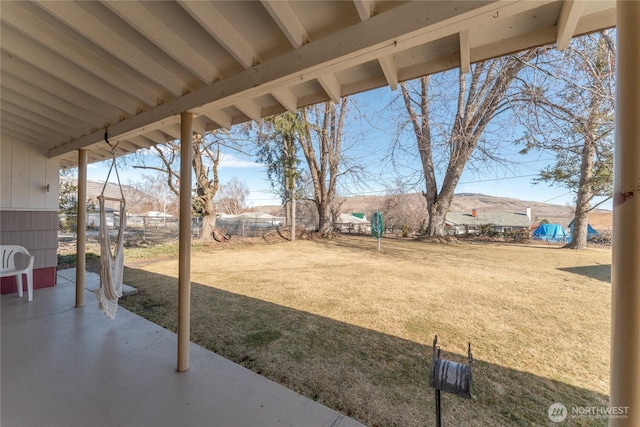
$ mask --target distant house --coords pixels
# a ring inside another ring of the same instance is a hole
[[[371,232],[371,224],[366,218],[364,214],[352,213],[340,213],[333,228],[337,231],[344,233],[356,234],[369,233]]]
[[[178,218],[170,214],[164,212],[152,210],[148,211],[141,216],[144,226],[154,226],[156,227],[161,226],[165,227],[169,224],[177,226],[178,224]]]
[[[471,212],[449,212],[446,217],[445,224],[448,234],[454,235],[471,234],[477,234],[480,230],[480,226],[489,226],[492,231],[499,233],[511,233],[531,228],[531,209],[521,213],[503,212],[488,212],[478,209],[472,209]]]
[[[349,215],[351,215],[357,218],[367,221],[366,214],[362,212],[353,212]]]
[[[144,213],[143,215],[148,217],[165,218],[169,218],[173,217],[173,215],[166,213],[165,213],[158,211],[152,211],[154,210]]]
[[[100,213],[99,208],[95,207],[87,207],[87,216],[86,221],[87,225],[87,229],[92,230],[98,230],[101,225]],[[111,229],[115,228],[116,221],[115,220],[115,210],[109,207],[105,207],[105,219],[107,228]]]

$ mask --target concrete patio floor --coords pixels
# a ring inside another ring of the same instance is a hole
[[[98,310],[96,297],[87,290],[84,307],[75,309],[75,286],[72,281],[61,277],[56,287],[36,290],[32,303],[13,294],[1,297],[1,402],[0,423],[2,427],[25,426],[306,426],[350,427],[361,424],[192,343],[190,370],[180,373],[176,371],[177,340],[176,335],[120,307],[115,320],[110,320]]]

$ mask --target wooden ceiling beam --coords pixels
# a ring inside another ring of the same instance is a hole
[[[29,29],[28,36],[43,45],[48,49],[61,55],[68,60],[98,77],[106,82],[132,96],[148,106],[153,106],[157,104],[158,94],[152,89],[112,62],[105,59],[98,53],[82,44],[75,38],[60,30],[52,23],[29,11],[27,7],[38,8],[25,2],[5,2],[2,6],[2,20],[17,29]]]
[[[135,113],[140,104],[120,90],[117,86],[113,86],[100,79],[93,74],[55,54],[43,46],[32,41],[11,27],[2,25],[2,49],[8,53],[55,77],[60,80],[76,87],[86,93],[122,109],[129,114]]]
[[[106,120],[101,116],[48,92],[36,86],[31,85],[17,77],[7,73],[2,73],[0,79],[3,97],[6,89],[13,90],[24,97],[44,104],[62,113],[88,123],[104,122]]]
[[[297,104],[298,100],[295,94],[288,88],[282,88],[284,89],[275,90],[271,93],[277,101],[290,112],[295,114],[298,108]]]
[[[255,122],[260,122],[262,115],[262,110],[260,106],[250,99],[239,101],[234,104],[236,108],[249,118]]]
[[[37,4],[48,11],[51,15],[60,20],[76,31],[114,56],[161,86],[175,96],[181,96],[186,88],[186,83],[167,70],[166,66],[160,62],[146,50],[140,48],[140,45],[133,42],[135,38],[116,30],[115,23],[110,22],[109,17],[99,13],[91,13],[88,9],[96,10],[101,6],[96,3],[56,2],[41,2]]]
[[[558,50],[563,50],[567,48],[573,36],[585,3],[585,1],[573,0],[566,0],[562,2],[562,8],[558,19],[557,28],[558,33],[556,42]]]
[[[13,90],[13,88],[2,88],[2,103],[7,102],[20,107],[32,113],[60,123],[64,123],[76,129],[80,129],[91,130],[92,122],[86,122],[67,114],[62,111],[58,110],[38,101],[26,97],[19,92]]]
[[[341,85],[340,83],[333,73],[330,73],[325,75],[317,77],[317,80],[334,103],[339,103],[341,95]]]
[[[202,81],[208,84],[224,76],[208,61],[203,57],[201,52],[194,47],[178,33],[174,30],[171,24],[162,20],[141,2],[133,1],[117,1],[113,2],[105,2],[105,5],[130,25],[163,50]]]
[[[471,58],[470,51],[469,30],[464,30],[459,33],[460,53],[460,67],[461,73],[468,73],[470,70]]]
[[[258,53],[221,13],[219,13],[214,2],[180,0],[179,4],[246,69],[262,61]]]
[[[363,21],[370,18],[374,13],[374,2],[370,0],[353,0],[355,6],[357,10],[361,20]]]
[[[398,69],[393,56],[385,56],[377,59],[381,67],[386,80],[392,91],[396,91],[398,84]]]
[[[311,41],[310,36],[288,1],[282,0],[261,0],[261,2],[265,8],[280,28],[295,49]]]
[[[66,133],[54,128],[50,128],[47,123],[41,123],[10,112],[3,109],[0,115],[0,119],[4,129],[5,123],[12,123],[21,128],[23,132],[30,135],[35,134],[39,134],[43,140],[47,141],[48,140],[53,141],[61,139],[65,137]]]
[[[220,108],[219,110],[205,112],[201,113],[216,123],[220,126],[225,129],[230,130],[232,125],[232,116]]]
[[[54,77],[39,69],[30,66],[20,59],[3,51],[0,55],[0,60],[3,70],[2,76],[3,78],[8,74],[18,79],[29,82],[29,85],[39,89],[70,103],[74,104],[78,107],[99,115],[104,118],[104,123],[116,120],[121,116],[124,116],[125,112],[112,105],[86,93],[69,83]]]

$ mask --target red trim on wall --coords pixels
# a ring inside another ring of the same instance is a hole
[[[57,269],[56,267],[48,267],[44,268],[34,269],[33,273],[34,289],[40,289],[55,286]],[[7,277],[1,278],[0,285],[0,293],[3,294],[17,293],[16,277]],[[26,277],[23,277],[23,289],[26,293]]]

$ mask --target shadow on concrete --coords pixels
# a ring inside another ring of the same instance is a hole
[[[196,283],[192,283],[191,305],[191,338],[194,342],[312,399],[370,426],[416,426],[435,425],[435,408],[434,391],[429,386],[432,347],[426,345],[318,315]],[[532,374],[483,361],[483,354],[492,350],[472,343],[474,355],[472,399],[442,394],[443,426],[554,425],[548,417],[549,406],[560,401],[571,411],[571,406],[607,406],[608,396],[596,392]],[[125,281],[138,289],[138,294],[122,298],[121,306],[152,321],[164,320],[162,326],[175,332],[177,323],[177,279],[134,268],[125,268]],[[466,355],[447,352],[446,337],[439,337],[443,343],[443,357],[460,362],[466,362]],[[572,425],[607,425],[606,420],[571,420]],[[424,332],[432,337],[437,330]]]

